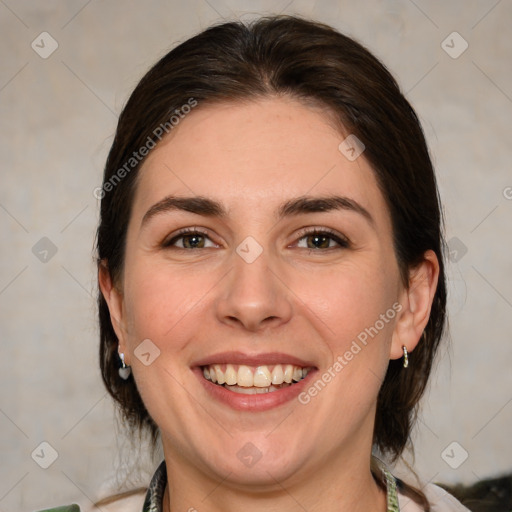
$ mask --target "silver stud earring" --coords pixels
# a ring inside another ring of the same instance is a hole
[[[127,380],[129,377],[131,373],[131,367],[126,365],[125,362],[125,358],[124,353],[119,353],[119,357],[120,357],[122,363],[122,367],[118,370],[119,375],[123,380]]]
[[[408,358],[408,352],[406,346],[403,346],[403,366],[405,368],[407,368],[409,363]]]

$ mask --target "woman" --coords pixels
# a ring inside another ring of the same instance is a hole
[[[440,207],[433,169],[419,121],[386,68],[362,46],[327,26],[291,17],[271,17],[250,24],[228,23],[210,28],[175,48],[150,70],[136,88],[123,111],[105,169],[98,234],[99,303],[102,376],[109,391],[134,429],[147,429],[162,442],[165,459],[156,472],[147,494],[113,501],[122,510],[165,511],[295,510],[324,511],[468,510],[433,484],[419,489],[394,478],[378,457],[394,461],[407,445],[419,398],[423,394],[444,328],[446,296]]]

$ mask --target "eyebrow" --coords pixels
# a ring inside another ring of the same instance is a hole
[[[343,210],[355,212],[363,216],[373,228],[375,226],[375,222],[369,211],[353,199],[344,196],[330,195],[331,196],[320,197],[304,196],[288,200],[278,208],[277,215],[279,219],[292,216],[308,213],[325,212],[337,210]],[[141,227],[145,225],[150,219],[160,214],[175,210],[181,211],[185,211],[209,217],[227,218],[227,211],[218,201],[202,196],[189,197],[167,196],[148,209],[141,222]]]

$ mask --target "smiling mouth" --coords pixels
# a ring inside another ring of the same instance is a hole
[[[304,379],[313,368],[311,367],[303,367],[289,364],[261,365],[254,367],[245,365],[223,364],[214,364],[201,367],[202,372],[205,379],[213,383],[236,393],[245,394],[259,394],[277,391],[285,387],[289,387]]]

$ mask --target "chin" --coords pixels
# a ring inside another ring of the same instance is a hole
[[[241,467],[241,465],[233,465],[233,467],[226,465],[225,470],[227,471],[219,475],[219,479],[222,479],[224,485],[229,485],[233,487],[247,490],[249,486],[256,492],[267,492],[291,478],[295,475],[296,476],[301,466],[301,464],[285,463],[281,460],[269,461],[264,462],[261,460],[251,467]],[[220,468],[216,468],[217,473]]]
[[[288,435],[288,442],[284,442],[282,437],[270,440],[267,432],[262,434],[254,434],[234,437],[231,442],[218,448],[213,455],[209,454],[209,461],[210,471],[219,474],[218,478],[226,480],[236,487],[253,486],[263,491],[296,475],[306,463],[308,458],[304,449],[304,443],[291,441]]]

